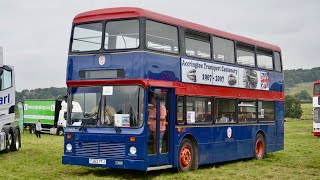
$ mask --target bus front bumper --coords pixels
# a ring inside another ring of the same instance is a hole
[[[62,158],[62,164],[77,165],[81,166],[96,167],[112,168],[121,169],[125,169],[138,170],[145,171],[147,168],[147,164],[146,166],[145,160],[122,159],[114,159],[106,158],[94,157],[90,158],[86,157],[81,157],[75,156],[63,155]]]

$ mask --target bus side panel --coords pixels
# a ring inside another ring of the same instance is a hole
[[[276,116],[277,133],[276,137],[277,141],[277,148],[274,149],[274,151],[276,151],[283,150],[284,148],[284,101],[277,101],[275,102],[276,112],[275,110]]]
[[[145,74],[143,78],[149,79],[160,80],[175,81],[179,81],[180,79],[180,58],[177,57],[165,56],[157,54],[149,53],[144,53],[144,57],[146,61],[146,66],[144,67],[145,71]]]
[[[262,131],[266,137],[267,147],[267,152],[271,152],[275,151],[280,150],[281,142],[279,143],[279,139],[277,135],[279,129],[275,123],[271,124],[265,125],[252,124],[238,125],[213,126],[209,127],[187,127],[185,128],[181,127],[181,132],[179,133],[176,132],[174,141],[178,143],[175,144],[175,153],[173,157],[174,167],[178,166],[179,146],[183,138],[187,135],[192,135],[197,142],[198,150],[199,164],[206,164],[248,158],[254,157],[254,143],[256,134],[258,131]],[[231,135],[228,136],[229,129],[231,129]]]
[[[79,80],[79,70],[110,69],[124,69],[125,73],[124,78],[142,78],[159,80],[178,81],[180,80],[180,62],[180,58],[171,56],[165,56],[153,53],[139,52],[134,52],[130,53],[119,53],[113,54],[95,55],[94,57],[88,56],[70,56],[68,60],[68,67],[67,80]],[[99,65],[99,57],[104,55],[105,59],[105,64]],[[143,60],[143,63],[140,62]]]

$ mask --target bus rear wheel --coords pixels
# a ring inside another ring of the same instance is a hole
[[[179,152],[179,162],[178,169],[180,172],[184,172],[192,170],[194,170],[195,162],[195,156],[196,156],[194,148],[192,143],[189,139],[185,138],[186,139],[183,139],[180,145]]]
[[[264,136],[261,134],[257,134],[255,140],[255,150],[254,148],[255,159],[260,160],[264,158],[266,154],[266,145]]]

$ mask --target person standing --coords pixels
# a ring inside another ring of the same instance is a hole
[[[153,97],[151,97],[151,101],[150,99],[152,105],[150,109],[149,108],[148,124],[150,132],[150,135],[153,139],[154,143],[154,152],[156,151],[155,147],[156,141],[156,99]],[[166,112],[166,108],[164,105],[160,104],[160,135],[159,144],[160,142],[159,152],[161,153],[164,133],[166,130],[166,117],[167,113]]]
[[[41,124],[39,119],[38,122],[36,124],[36,130],[35,134],[36,132],[36,137],[39,138],[41,138],[41,131],[42,129]]]

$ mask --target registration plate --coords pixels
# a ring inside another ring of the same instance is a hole
[[[106,160],[104,159],[89,159],[89,164],[95,164],[106,165]]]

